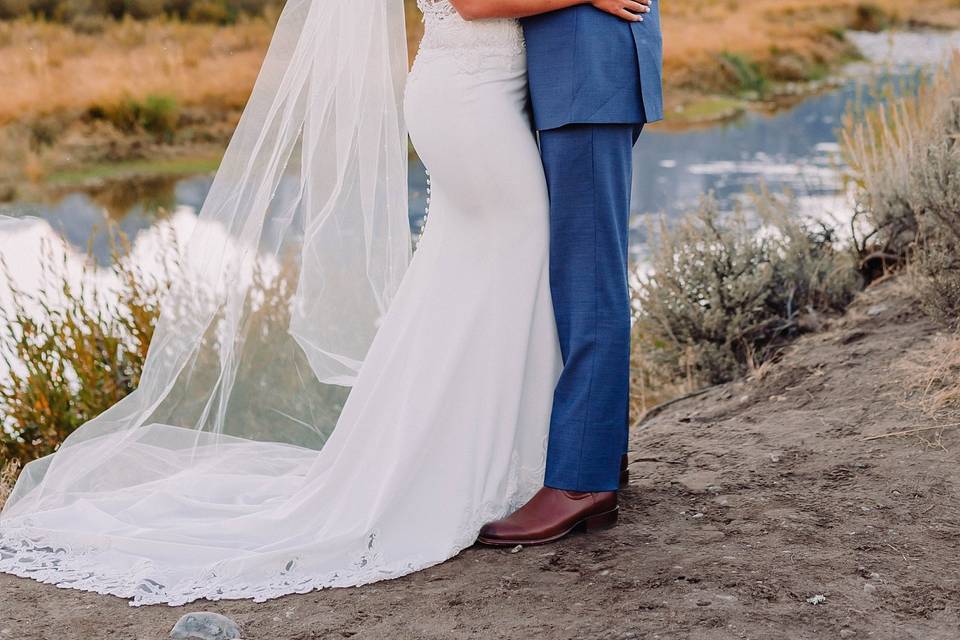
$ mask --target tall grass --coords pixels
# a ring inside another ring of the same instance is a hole
[[[15,484],[20,468],[20,464],[16,461],[6,461],[0,460],[0,509],[2,509],[7,499],[11,493]]]
[[[843,147],[857,195],[856,247],[866,268],[878,256],[895,264],[910,262],[922,304],[934,316],[956,329],[960,309],[960,192],[960,54],[956,56],[917,91],[848,116],[842,136]]]
[[[111,268],[119,287],[113,292],[100,291],[93,283],[91,263],[77,281],[66,276],[66,267],[57,260],[53,251],[47,250],[43,259],[44,286],[31,293],[11,288],[9,309],[0,309],[0,358],[9,372],[0,382],[0,462],[13,460],[24,463],[53,451],[75,429],[117,402],[136,388],[159,311],[160,299],[170,283],[166,277],[149,276],[131,259],[125,239],[117,237],[114,242],[114,262]],[[176,251],[171,232],[168,245]],[[5,281],[13,282],[4,266]]]
[[[907,356],[905,384],[910,400],[928,420],[956,427],[960,422],[960,235],[960,59],[958,53],[915,93],[902,96],[849,116],[844,125],[843,146],[857,193],[859,235],[855,246],[865,266],[879,255],[888,261],[887,269],[908,265],[903,275],[924,310],[948,329],[947,336],[939,336],[929,349]]]
[[[13,290],[0,320],[0,357],[11,372],[0,380],[0,469],[8,461],[23,463],[55,451],[72,432],[137,389],[162,302],[171,326],[183,327],[198,318],[210,318],[191,356],[191,363],[171,385],[164,401],[156,407],[150,418],[164,424],[212,428],[211,422],[225,416],[232,435],[309,446],[321,446],[335,423],[346,397],[346,389],[300,374],[310,368],[306,357],[289,333],[291,301],[297,288],[300,261],[296,253],[280,256],[280,264],[258,263],[252,269],[250,286],[243,297],[243,335],[251,337],[231,371],[228,395],[221,386],[222,358],[226,309],[222,292],[218,294],[206,283],[189,281],[177,262],[180,255],[172,229],[166,229],[165,248],[149,273],[132,260],[124,237],[116,239],[111,278],[93,278],[93,265],[79,278],[71,276],[50,250],[45,253],[43,285],[32,292]],[[219,404],[224,413],[213,417],[207,412],[207,400],[212,392],[221,393]],[[278,414],[289,419],[294,429],[278,429]],[[165,295],[175,279],[178,287],[175,295]]]

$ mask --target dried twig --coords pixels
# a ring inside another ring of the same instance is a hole
[[[949,423],[951,424],[934,425],[887,433],[870,436],[863,439],[865,441],[870,441],[890,437],[909,435],[926,431],[938,429],[944,429],[960,427],[960,423]]]

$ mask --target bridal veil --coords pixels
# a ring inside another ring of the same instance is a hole
[[[170,536],[153,544],[150,557],[209,566],[222,553],[234,560],[252,536],[276,536],[267,518],[258,518],[307,473],[314,454],[330,436],[349,388],[407,266],[411,252],[407,207],[407,141],[401,107],[407,60],[402,0],[288,0],[251,96],[215,178],[162,309],[138,390],[72,434],[56,453],[27,465],[0,518],[0,570],[83,588],[90,575],[77,560],[86,544],[103,545],[98,531],[136,539],[138,528],[118,526],[118,519],[138,523],[162,521]],[[200,534],[196,527],[177,534],[177,519],[191,512],[232,515],[252,526]],[[116,564],[112,593],[150,598],[151,582],[136,580],[137,567]],[[111,575],[109,550],[100,550],[97,570]],[[286,564],[276,571],[296,574]],[[217,577],[194,576],[193,583]],[[106,509],[103,495],[115,503]],[[72,559],[60,553],[69,546]],[[222,594],[257,597],[256,593]]]

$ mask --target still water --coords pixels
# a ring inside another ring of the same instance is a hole
[[[870,101],[870,88],[881,78],[905,79],[944,59],[948,52],[960,47],[960,33],[850,34],[867,61],[847,67],[839,86],[772,115],[749,112],[732,122],[680,132],[667,132],[652,126],[645,131],[635,149],[635,161],[631,248],[634,260],[644,260],[646,219],[657,214],[675,218],[694,208],[702,195],[711,190],[727,209],[763,185],[775,192],[790,192],[800,214],[844,223],[853,208],[843,186],[837,131],[850,101]],[[65,251],[82,256],[89,246],[100,265],[109,261],[110,245],[103,232],[105,212],[135,244],[135,250],[146,258],[158,241],[155,227],[161,218],[170,222],[178,234],[188,234],[213,178],[205,175],[172,180],[154,180],[147,190],[140,184],[132,198],[127,184],[99,193],[73,192],[50,202],[0,205],[0,216],[33,217],[32,221],[0,219],[0,251],[23,287],[30,288],[41,243],[57,236],[66,241]],[[410,223],[416,233],[424,217],[426,177],[422,165],[414,158],[410,166]]]

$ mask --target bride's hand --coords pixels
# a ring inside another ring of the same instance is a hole
[[[650,7],[652,0],[590,0],[591,4],[598,9],[629,21],[643,21],[643,14],[651,11]]]

